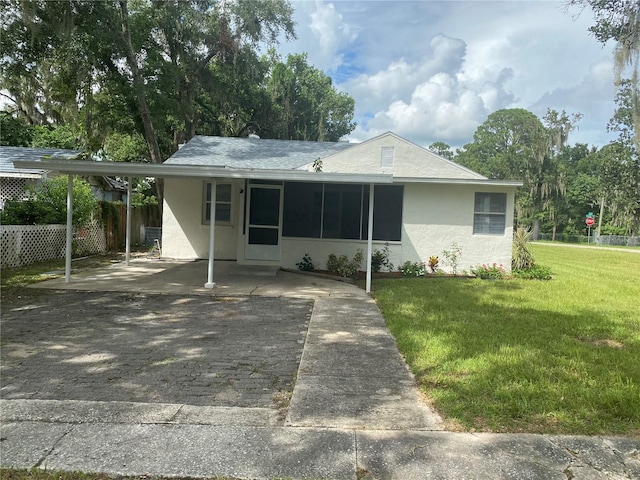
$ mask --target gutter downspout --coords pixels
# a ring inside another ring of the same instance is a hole
[[[69,174],[68,177],[67,206],[66,240],[65,265],[65,283],[70,283],[72,253],[72,226],[73,204],[73,174]]]
[[[372,266],[372,247],[373,225],[374,197],[374,184],[370,184],[369,201],[368,229],[367,240],[367,255],[366,286],[366,293],[371,293],[371,278],[372,274],[371,270]]]
[[[208,264],[208,274],[207,283],[205,283],[204,287],[210,289],[215,288],[215,282],[213,281],[214,265],[215,228],[215,213],[216,191],[216,180],[211,178],[211,198],[210,221],[209,255]]]

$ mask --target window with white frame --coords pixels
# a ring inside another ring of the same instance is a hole
[[[506,219],[506,193],[475,192],[473,234],[479,234],[502,235],[504,234]]]
[[[215,220],[217,224],[227,224],[231,222],[231,184],[216,184],[215,215]],[[203,224],[209,224],[211,215],[212,203],[212,184],[208,182],[205,182],[204,189]]]

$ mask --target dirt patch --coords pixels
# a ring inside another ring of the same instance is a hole
[[[578,340],[583,343],[591,344],[595,346],[602,347],[606,347],[620,349],[624,348],[624,344],[615,340],[611,339],[594,339],[586,337],[578,337]]]

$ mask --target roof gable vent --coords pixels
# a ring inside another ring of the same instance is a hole
[[[393,167],[394,161],[394,156],[395,154],[393,146],[382,146],[381,149],[381,167]]]

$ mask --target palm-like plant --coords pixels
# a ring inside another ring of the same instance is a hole
[[[535,266],[535,261],[533,255],[529,249],[528,244],[532,237],[532,232],[528,229],[520,227],[516,231],[514,236],[512,266],[512,270],[525,270],[530,269]]]

